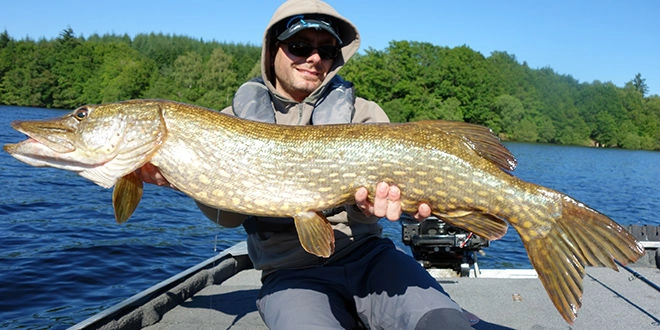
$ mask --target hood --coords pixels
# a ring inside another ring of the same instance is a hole
[[[338,32],[341,37],[343,44],[340,53],[323,83],[311,96],[319,95],[322,90],[344,65],[346,61],[356,53],[359,48],[360,42],[359,32],[353,23],[339,14],[335,9],[325,2],[317,0],[289,0],[284,3],[276,10],[267,27],[264,33],[261,56],[261,72],[265,82],[270,91],[277,96],[273,83],[273,74],[272,65],[275,53],[275,49],[271,48],[274,44],[276,37],[272,31],[275,26],[280,22],[293,16],[303,14],[323,14],[332,17],[336,22]]]

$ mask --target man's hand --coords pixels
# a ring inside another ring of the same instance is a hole
[[[358,206],[365,214],[380,217],[384,216],[391,221],[397,221],[400,217],[402,212],[400,198],[400,190],[397,186],[388,184],[384,182],[380,182],[376,187],[376,191],[373,204],[368,199],[368,191],[366,188],[362,187],[357,190],[355,194],[355,199]],[[414,218],[420,221],[431,215],[431,209],[429,205],[425,203],[419,205],[418,211],[414,216]]]
[[[177,189],[167,181],[158,168],[150,163],[148,163],[139,168],[136,171],[136,173],[141,180],[147,183],[154,184],[160,186],[171,187],[169,188]]]

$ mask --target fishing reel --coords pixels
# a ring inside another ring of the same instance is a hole
[[[478,270],[475,253],[483,248],[489,246],[489,241],[463,229],[448,224],[440,218],[433,216],[427,218],[421,223],[407,214],[403,214],[401,218],[402,230],[402,239],[405,244],[411,247],[413,257],[417,260],[426,268],[452,269],[462,276],[469,276],[469,270],[473,265]]]

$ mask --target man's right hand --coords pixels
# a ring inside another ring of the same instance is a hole
[[[374,201],[370,202],[368,198],[368,190],[364,187],[359,188],[355,194],[356,203],[366,216],[374,215],[378,217],[385,217],[391,221],[396,221],[400,218],[402,211],[402,206],[400,200],[401,196],[399,188],[395,185],[390,185],[385,182],[379,182],[376,187]],[[431,215],[431,207],[425,203],[420,203],[418,207],[418,212],[413,215],[415,219],[421,222],[427,217]]]

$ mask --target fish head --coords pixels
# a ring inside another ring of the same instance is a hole
[[[16,121],[11,124],[13,128],[29,137],[20,143],[4,145],[4,150],[17,159],[32,166],[47,166],[75,172],[101,186],[108,188],[113,186],[118,179],[147,163],[165,138],[166,131],[159,103],[139,102],[135,100],[124,102],[82,106],[62,117],[48,120],[26,121]]]

